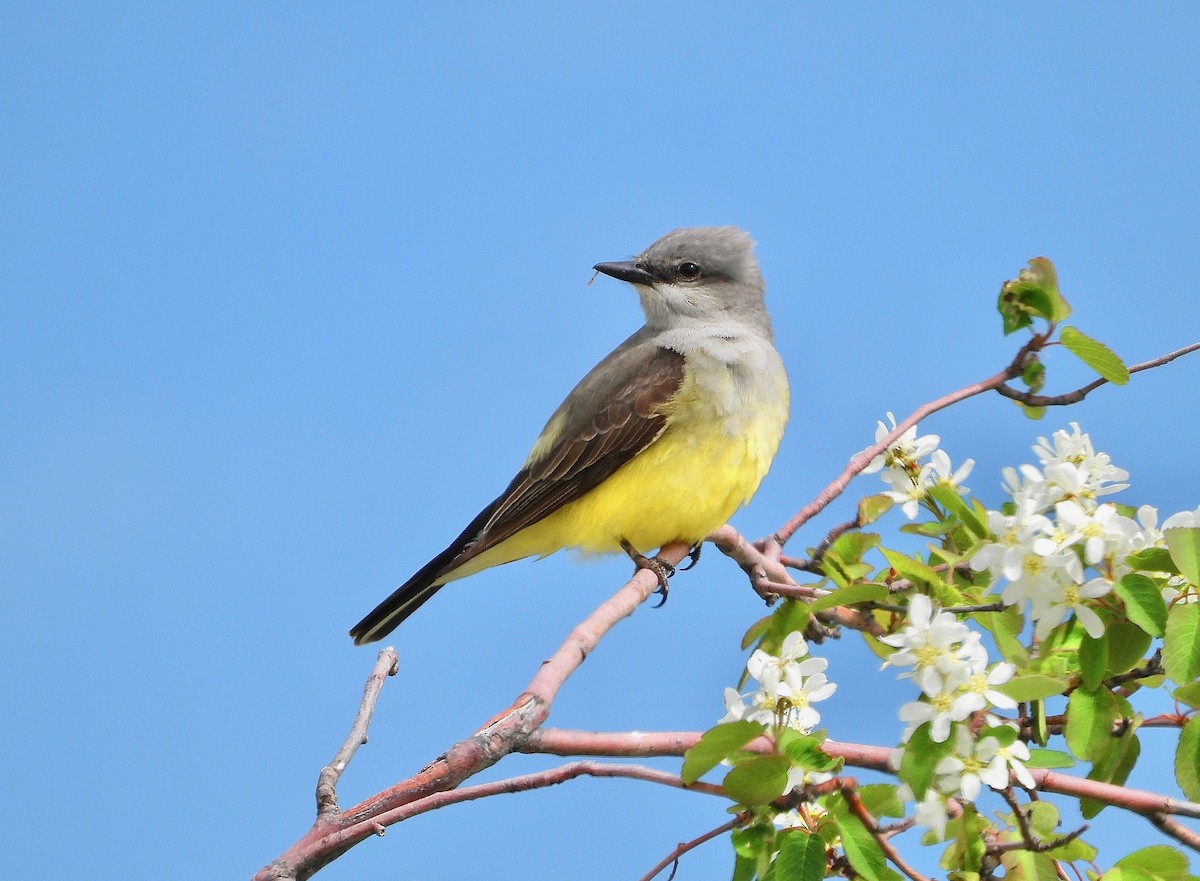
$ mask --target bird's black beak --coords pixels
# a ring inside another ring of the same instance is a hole
[[[630,283],[651,286],[655,280],[653,275],[638,266],[632,261],[612,262],[598,263],[593,267],[596,271]]]

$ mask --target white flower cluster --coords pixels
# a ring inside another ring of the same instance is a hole
[[[963,722],[973,713],[992,707],[1015,709],[1017,703],[994,688],[1012,678],[1016,667],[1004,661],[988,668],[988,655],[979,635],[949,612],[939,611],[935,614],[930,598],[918,593],[911,598],[908,611],[909,623],[901,632],[880,638],[880,642],[898,649],[885,661],[884,666],[911,667],[902,677],[911,678],[921,690],[924,700],[907,703],[899,711],[900,718],[908,725],[902,739],[906,742],[918,726],[931,722],[930,735],[933,742],[944,742],[949,736],[953,725]]]
[[[828,681],[824,672],[828,666],[828,660],[810,656],[808,646],[801,632],[795,631],[784,638],[778,657],[759,649],[753,652],[747,664],[747,671],[759,686],[744,698],[735,688],[726,688],[724,694],[727,713],[719,723],[744,720],[757,722],[769,727],[789,727],[807,733],[819,724],[820,716],[812,704],[827,699],[836,691],[836,684]]]
[[[970,473],[974,465],[974,459],[968,459],[956,470],[952,469],[951,461],[947,453],[939,448],[940,438],[937,434],[918,436],[915,424],[906,430],[862,470],[864,474],[882,472],[881,479],[891,488],[883,493],[897,503],[909,519],[914,519],[930,488],[938,484],[953,486],[961,495],[970,491],[960,484]],[[890,426],[881,421],[877,423],[875,438],[877,444],[896,427],[894,414],[887,412]]]
[[[1124,559],[1134,551],[1163,544],[1162,533],[1157,526],[1157,510],[1149,505],[1138,508],[1136,520],[1120,514],[1115,504],[1098,499],[1127,487],[1128,472],[1113,465],[1107,454],[1095,452],[1090,437],[1071,422],[1071,431],[1059,430],[1049,440],[1043,437],[1033,448],[1042,466],[1005,467],[1003,486],[1012,499],[1013,514],[989,511],[986,526],[995,539],[980,546],[970,559],[972,570],[990,571],[994,588],[1002,579],[1001,599],[1007,606],[1028,603],[1030,619],[1035,622],[1035,637],[1043,640],[1055,626],[1072,614],[1093,638],[1102,637],[1105,627],[1092,602],[1112,592],[1114,582],[1129,571]],[[1163,528],[1187,525],[1194,515],[1188,511],[1169,518]]]
[[[897,649],[883,665],[912,668],[900,676],[912,679],[922,691],[923,699],[902,705],[898,716],[908,725],[902,738],[906,743],[919,726],[930,722],[930,738],[935,742],[945,742],[954,732],[954,753],[942,759],[936,767],[937,780],[917,806],[916,822],[944,835],[947,797],[974,801],[984,783],[999,790],[1008,787],[1011,772],[1026,786],[1034,783],[1023,763],[1030,756],[1027,746],[1018,740],[1005,747],[998,738],[989,735],[976,741],[966,720],[974,713],[993,707],[1012,709],[1018,704],[995,688],[1012,678],[1016,667],[1004,661],[988,668],[988,656],[980,635],[947,611],[936,611],[928,597],[920,594],[911,597],[908,612],[909,624],[897,634],[881,637],[880,641]],[[912,791],[903,785],[899,794],[906,800],[913,800]],[[898,764],[901,749],[892,758]]]
[[[1041,465],[1004,469],[1003,486],[1013,502],[1005,511],[987,511],[987,529],[993,538],[974,549],[969,562],[974,572],[988,572],[1005,605],[1028,604],[1036,638],[1044,639],[1055,626],[1073,614],[1092,637],[1102,636],[1105,624],[1093,607],[1129,569],[1127,555],[1143,548],[1165,546],[1162,529],[1200,526],[1200,508],[1170,516],[1159,529],[1157,509],[1143,505],[1132,519],[1101,498],[1127,487],[1128,472],[1113,465],[1108,455],[1096,452],[1088,435],[1072,422],[1069,430],[1060,430],[1032,447]],[[936,610],[927,596],[915,594],[910,601],[906,628],[879,641],[896,649],[883,666],[910,668],[902,674],[921,688],[922,698],[901,706],[899,717],[905,722],[904,743],[926,722],[933,742],[953,744],[953,753],[937,763],[935,780],[916,807],[916,822],[944,836],[949,798],[973,801],[984,786],[1006,789],[1012,776],[1029,788],[1035,783],[1024,763],[1031,755],[1024,742],[988,734],[976,740],[967,719],[992,707],[1014,709],[1017,703],[996,689],[1014,675],[1014,665],[1000,662],[990,667],[980,636],[949,612]],[[961,484],[975,463],[970,459],[954,471],[937,435],[918,436],[913,425],[871,461],[862,473],[881,472],[890,496],[912,520],[922,505],[937,511],[928,498],[929,489],[940,484],[967,493]],[[1165,579],[1164,598],[1169,602],[1177,598],[1182,578]],[[897,426],[893,414],[887,413],[891,427],[880,421],[876,434],[877,443]],[[911,789],[901,786],[901,797],[913,801]],[[903,746],[892,755],[897,768],[903,754]],[[984,723],[997,726],[1004,722],[990,715]]]
[[[934,831],[939,839],[943,839],[948,818],[947,799],[953,798],[969,801],[977,799],[984,783],[997,791],[1009,787],[1010,776],[1015,776],[1022,786],[1033,789],[1036,783],[1024,763],[1031,757],[1026,744],[1017,739],[1005,746],[997,736],[988,735],[976,740],[966,726],[959,726],[956,731],[953,753],[941,759],[935,768],[936,779],[916,808],[915,816],[917,824]],[[899,793],[902,799],[908,801],[914,800],[911,788],[902,783]]]

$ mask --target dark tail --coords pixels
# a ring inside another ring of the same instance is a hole
[[[349,631],[356,646],[380,640],[389,634],[436,593],[442,585],[439,580],[495,543],[481,534],[490,517],[502,499],[497,499],[481,512],[451,544],[410,578]]]
[[[457,553],[457,549],[448,549],[423,568],[375,608],[348,632],[357,646],[376,641],[386,636],[437,592],[442,585],[433,583],[446,565]]]

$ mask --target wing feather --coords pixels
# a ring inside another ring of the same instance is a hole
[[[593,369],[569,395],[547,426],[562,426],[546,450],[531,457],[502,494],[480,512],[448,547],[438,554],[349,631],[357,644],[374,641],[388,634],[436,592],[445,577],[470,560],[583,496],[656,440],[667,427],[663,406],[677,393],[684,376],[684,357],[672,350],[655,347],[647,354],[644,327]]]

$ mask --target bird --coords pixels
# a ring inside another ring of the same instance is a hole
[[[586,554],[626,552],[640,568],[654,568],[664,591],[670,566],[644,553],[677,541],[695,548],[755,494],[777,451],[789,416],[790,388],[783,363],[775,345],[752,239],[738,227],[679,228],[661,237],[631,261],[596,263],[595,272],[631,284],[639,298],[646,322],[584,376],[550,417],[514,479],[455,539],[349,631],[356,646],[384,638],[447,583],[492,567],[570,547]]]

